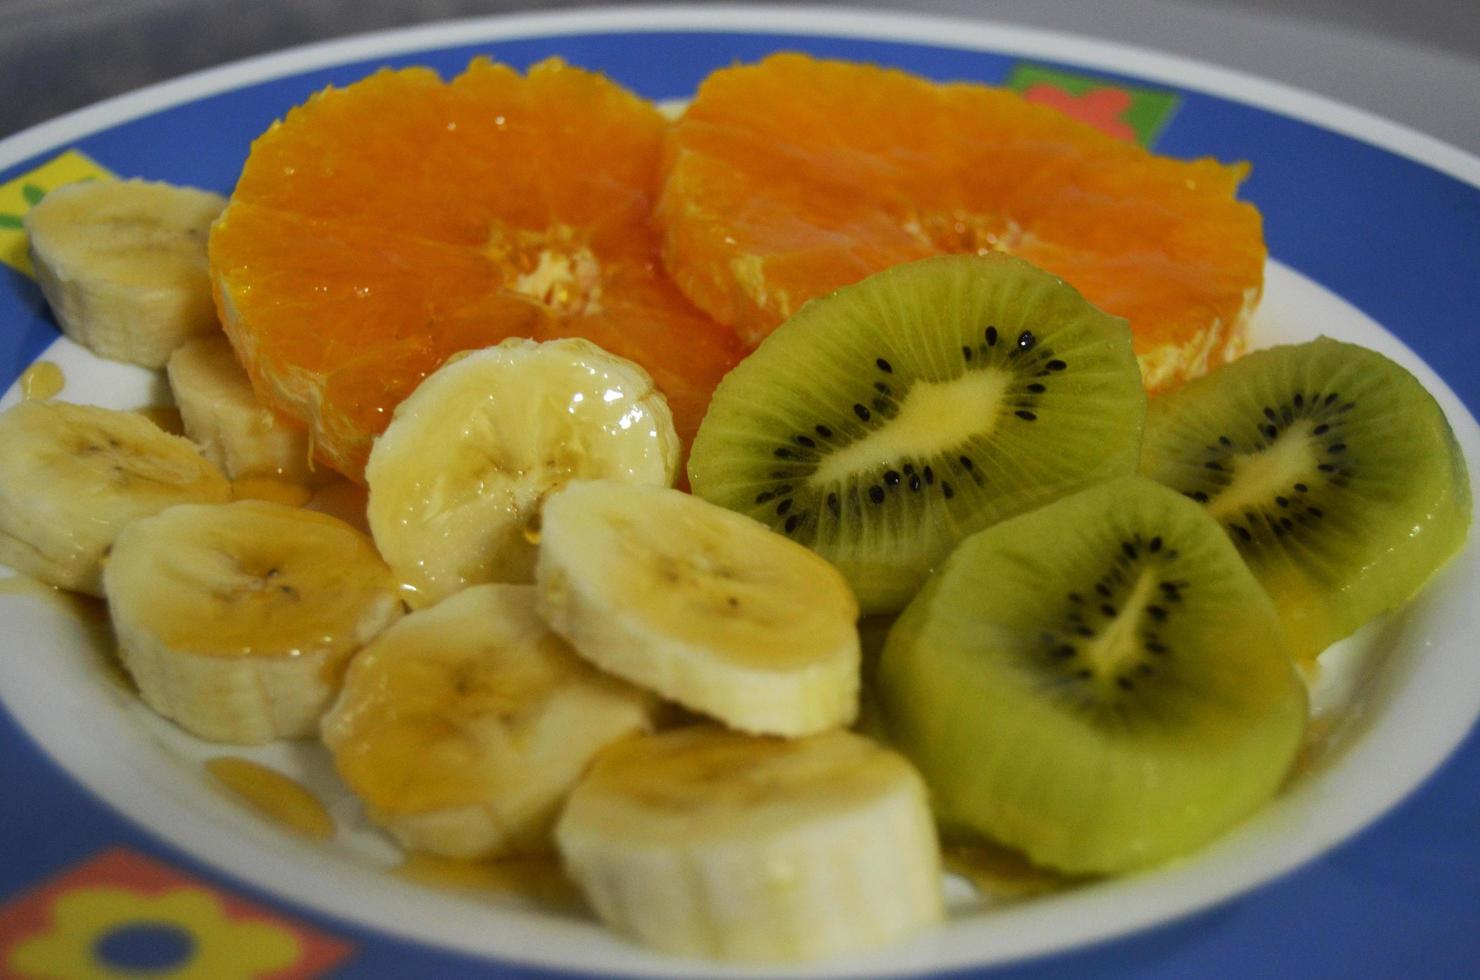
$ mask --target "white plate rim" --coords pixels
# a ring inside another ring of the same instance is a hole
[[[252,84],[333,65],[424,50],[522,38],[590,33],[694,31],[764,34],[785,33],[912,43],[993,52],[1070,63],[1167,83],[1268,110],[1387,149],[1476,186],[1480,186],[1480,157],[1415,129],[1324,96],[1248,73],[1138,46],[1053,30],[989,21],[833,7],[748,4],[721,7],[682,4],[670,6],[590,7],[543,13],[470,18],[371,32],[285,49],[194,72],[86,106],[0,140],[0,169],[86,134],[182,103]]]

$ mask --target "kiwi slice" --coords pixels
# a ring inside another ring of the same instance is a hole
[[[1143,458],[1143,473],[1202,503],[1223,526],[1277,605],[1297,656],[1308,659],[1374,617],[1407,601],[1464,542],[1470,521],[1471,499],[1464,457],[1437,402],[1408,371],[1375,351],[1325,338],[1313,342],[1259,351],[1151,402]]]
[[[719,384],[692,448],[688,474],[695,494],[750,515],[830,559],[847,576],[865,613],[897,612],[958,540],[974,531],[1102,479],[1135,472],[1146,402],[1127,324],[1096,309],[1064,282],[1016,258],[994,254],[941,256],[894,267],[808,304],[773,333]]]
[[[1220,528],[1197,504],[1151,481],[1131,477],[1099,485],[978,533],[963,541],[902,614],[888,637],[876,681],[889,736],[922,770],[944,829],[974,833],[1022,850],[1035,864],[1073,874],[1114,873],[1194,849],[1231,826],[1274,794],[1297,753],[1308,705],[1273,606]]]

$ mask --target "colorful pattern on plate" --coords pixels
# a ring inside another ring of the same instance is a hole
[[[51,190],[61,185],[96,179],[114,179],[116,175],[81,152],[72,148],[36,168],[21,174],[0,186],[0,261],[28,276],[34,276],[23,223],[25,214]]]
[[[111,849],[37,885],[0,908],[0,976],[23,978],[60,977],[115,978],[153,976],[223,980],[269,978],[301,980],[321,976],[351,953],[352,945],[265,909],[131,850]]]
[[[1112,82],[1100,77],[1063,71],[1032,63],[1018,63],[1005,81],[1006,87],[1022,93],[1028,101],[1047,105],[1090,125],[1114,137],[1150,148],[1177,108],[1180,100],[1176,93]]]

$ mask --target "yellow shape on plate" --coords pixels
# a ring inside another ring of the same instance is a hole
[[[21,219],[46,193],[60,186],[87,180],[116,180],[116,175],[78,150],[70,149],[38,167],[16,177],[0,186],[0,261],[29,277],[35,277],[29,253],[28,240]]]

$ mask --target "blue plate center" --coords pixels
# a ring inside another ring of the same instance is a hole
[[[190,960],[196,948],[195,938],[187,930],[173,923],[161,922],[133,922],[110,930],[96,941],[93,948],[94,957],[106,967],[117,970],[146,971],[163,971],[178,968]]]

